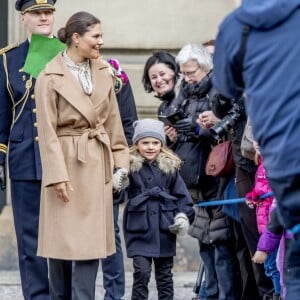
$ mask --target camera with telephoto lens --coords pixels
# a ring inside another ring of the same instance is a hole
[[[211,128],[210,127],[210,132],[214,138],[218,140],[219,138],[223,136],[239,121],[240,117],[244,115],[245,113],[245,109],[244,102],[245,98],[242,96],[237,99],[233,99],[233,103],[232,107],[228,112],[224,118],[222,118],[220,122],[216,124]]]

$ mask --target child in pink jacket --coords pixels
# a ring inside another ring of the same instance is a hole
[[[255,181],[253,190],[246,195],[246,202],[250,208],[256,208],[256,214],[258,230],[261,235],[263,233],[269,221],[272,203],[274,198],[273,196],[266,196],[272,192],[268,182],[266,170],[265,170],[262,158],[260,154],[258,144],[254,141],[254,147],[256,150],[256,157],[255,159],[258,165],[258,168],[256,172]],[[278,250],[278,246],[276,249],[269,253],[265,252],[261,253],[256,252],[253,258],[253,261],[259,263],[264,263],[265,271],[266,275],[271,278],[274,286],[274,299],[279,299],[281,290],[280,279],[280,274],[277,267],[276,262],[276,258]],[[264,259],[261,259],[260,255],[264,256]]]

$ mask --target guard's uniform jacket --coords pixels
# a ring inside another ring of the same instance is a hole
[[[0,164],[4,164],[7,148],[9,143],[9,172],[11,180],[41,180],[41,166],[38,143],[36,118],[35,97],[33,91],[35,80],[34,78],[22,70],[24,65],[29,45],[28,41],[25,42],[4,52],[0,57],[0,151]]]

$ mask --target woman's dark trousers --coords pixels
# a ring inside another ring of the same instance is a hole
[[[71,260],[49,259],[49,272],[50,292],[51,300],[95,300],[95,290],[96,280],[99,263],[99,259],[93,260],[85,260],[72,262]]]

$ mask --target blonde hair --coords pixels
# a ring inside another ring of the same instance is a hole
[[[254,157],[254,161],[256,165],[259,165],[259,163],[261,159],[261,155],[256,151]]]
[[[182,162],[178,155],[175,153],[165,145],[163,143],[162,146],[160,150],[160,152],[164,153],[170,157],[172,159],[178,164],[181,164]],[[133,153],[138,151],[136,145],[132,145],[129,149],[130,154],[134,154]]]

